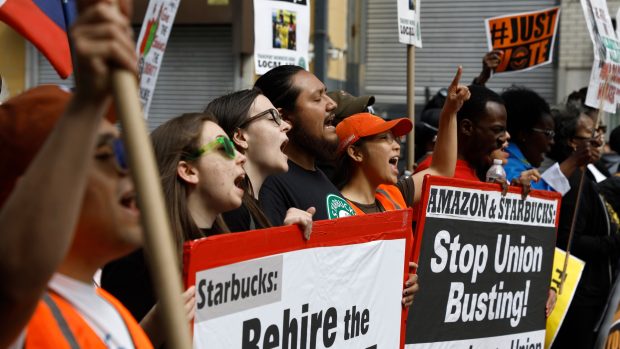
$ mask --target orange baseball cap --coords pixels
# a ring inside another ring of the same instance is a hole
[[[11,192],[17,180],[25,171],[42,146],[66,108],[71,97],[70,93],[54,85],[42,85],[21,93],[0,105],[0,155],[0,208],[4,202]]]
[[[413,127],[412,122],[407,118],[403,118],[387,121],[377,116],[367,113],[359,113],[346,118],[339,123],[336,128],[336,132],[339,138],[339,144],[338,151],[340,152],[350,145],[354,144],[361,138],[376,135],[391,130],[393,134],[397,137],[405,135],[411,131]]]

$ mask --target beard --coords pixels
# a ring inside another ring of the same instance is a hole
[[[301,124],[292,128],[288,133],[289,139],[297,144],[297,145],[308,153],[313,155],[317,160],[324,161],[334,161],[337,155],[338,141],[331,142],[320,137],[314,136],[305,130],[307,129]]]

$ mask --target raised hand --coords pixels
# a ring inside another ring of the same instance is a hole
[[[576,147],[575,150],[569,157],[574,157],[576,163],[578,167],[584,166],[590,163],[598,161],[600,157],[600,151],[597,144],[591,144],[594,142],[579,142]]]
[[[133,33],[126,12],[121,12],[112,0],[105,0],[96,2],[92,0],[78,1],[78,6],[82,12],[70,30],[75,50],[75,57],[77,94],[83,99],[99,99],[111,92],[111,76],[112,70],[120,68],[129,70],[133,72],[137,72],[137,58],[135,52],[135,44],[133,40]],[[121,1],[122,5],[127,5],[129,1]]]
[[[469,89],[464,85],[458,85],[462,75],[462,68],[463,67],[459,66],[455,76],[448,89],[447,97],[443,107],[443,111],[451,114],[455,114],[462,107],[463,103],[469,99],[471,95]]]
[[[483,58],[482,61],[482,66],[483,72],[486,71],[491,72],[489,71],[495,70],[500,63],[503,57],[504,53],[502,50],[492,50],[494,51],[487,52]]]
[[[491,72],[495,70],[500,64],[504,54],[503,50],[493,50],[485,54],[482,59],[482,69],[478,77],[476,77],[473,83],[477,85],[485,86],[485,84],[491,76]]]

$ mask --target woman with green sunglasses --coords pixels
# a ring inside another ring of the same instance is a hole
[[[217,119],[219,124],[234,143],[237,150],[246,156],[247,160],[244,166],[247,176],[243,184],[246,190],[243,199],[243,205],[238,209],[223,214],[224,219],[232,231],[243,231],[273,226],[258,205],[258,194],[263,183],[268,176],[288,171],[288,158],[282,151],[288,142],[287,132],[291,130],[291,126],[287,121],[283,120],[279,112],[267,98],[257,89],[248,89],[231,93],[220,97],[214,100],[207,106],[206,111],[212,113]],[[290,208],[284,220],[284,224],[299,224],[306,238],[311,234],[313,207],[306,211]]]
[[[212,115],[207,113],[183,114],[163,124],[153,131],[151,136],[162,183],[169,218],[176,241],[179,254],[179,268],[181,264],[182,248],[184,242],[220,233],[229,231],[220,214],[235,209],[241,205],[244,192],[242,185],[246,175],[243,166],[247,159],[244,155],[236,151],[234,145]],[[153,307],[156,301],[142,251],[142,250],[105,266],[102,276],[102,286],[122,301],[137,319],[142,319]]]

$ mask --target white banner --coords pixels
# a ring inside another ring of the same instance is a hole
[[[194,348],[301,348],[327,348],[398,348],[400,344],[401,318],[402,306],[400,302],[403,285],[403,267],[405,252],[405,239],[381,240],[358,244],[304,249],[250,260],[197,272],[196,279],[197,294],[196,299],[197,308],[194,326]]]
[[[414,45],[420,48],[422,47],[422,43],[420,25],[420,0],[397,0],[398,18],[398,24],[399,42],[405,44]]]
[[[619,7],[616,16],[616,35],[620,40],[620,9]]]
[[[521,194],[511,193],[502,196],[501,192],[475,189],[467,189],[435,185],[430,188],[426,217],[450,219],[491,223],[501,223],[542,227],[556,227],[557,202],[530,196],[523,200]]]
[[[541,348],[540,343],[544,342],[545,331],[540,330],[523,333],[518,333],[507,335],[491,337],[441,342],[430,343],[410,344],[405,345],[405,349],[431,349],[462,348],[478,348],[501,349]]]
[[[297,65],[308,70],[309,25],[310,21],[308,0],[254,0],[254,36],[255,42],[254,53],[256,74],[261,75],[273,68],[282,65]]]
[[[167,43],[174,21],[180,0],[150,0],[137,43],[136,51],[139,58],[138,74],[140,82],[140,98],[143,108],[145,118],[148,118],[148,113],[154,93],[160,67],[162,63],[165,50]]]
[[[581,0],[583,10],[590,35],[593,42],[594,50],[594,60],[586,100],[587,105],[594,108],[601,108],[610,113],[615,113],[616,107],[620,100],[620,42],[613,28],[607,5],[605,0]]]

